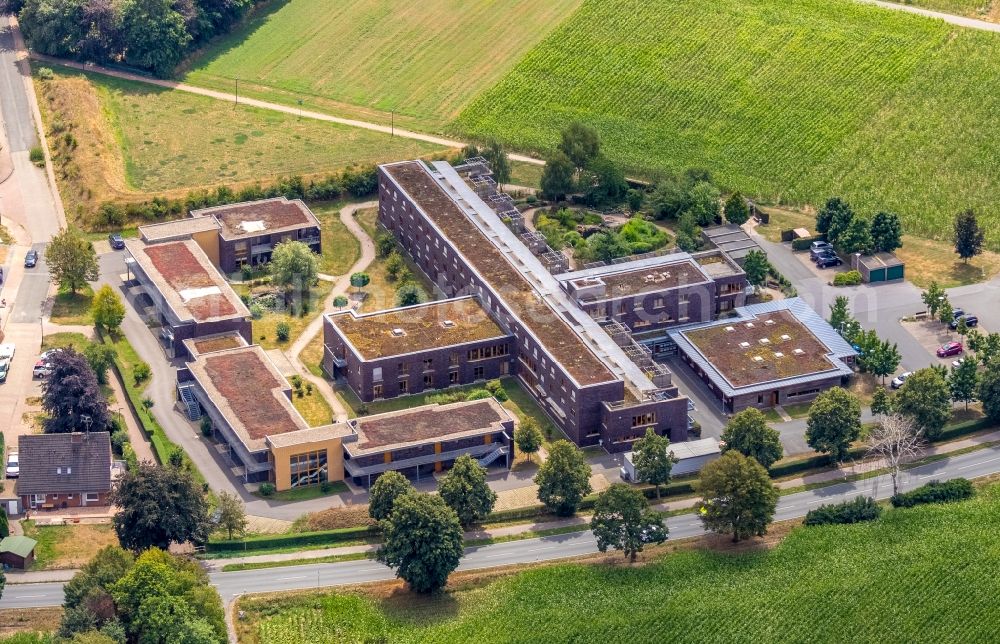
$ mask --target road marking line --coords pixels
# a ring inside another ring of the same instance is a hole
[[[305,576],[297,576],[295,577],[290,577],[278,578],[277,581],[286,581],[304,579],[309,578]]]

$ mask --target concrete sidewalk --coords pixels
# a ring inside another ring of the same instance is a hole
[[[80,570],[76,569],[63,569],[59,570],[31,571],[8,570],[4,573],[7,584],[24,584],[39,583],[68,582]]]

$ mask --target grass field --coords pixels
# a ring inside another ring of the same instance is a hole
[[[448,122],[480,91],[493,85],[532,47],[577,7],[581,0],[465,0],[429,0],[419,3],[391,3],[380,0],[344,0],[335,4],[318,0],[274,0],[242,29],[238,29],[202,54],[184,78],[185,82],[232,92],[239,77],[241,93],[291,104],[303,99],[308,107],[389,123],[394,110],[397,125],[419,124],[425,128],[437,128]]]
[[[1000,4],[995,0],[899,0],[901,4],[906,4],[941,12],[993,21],[1000,19]]]
[[[119,545],[111,524],[87,524],[56,526],[37,526],[33,520],[22,521],[25,535],[38,541],[32,570],[68,569],[77,568],[87,562],[102,548],[108,545]]]
[[[971,206],[986,216],[989,243],[1000,247],[1000,210],[988,187],[1000,184],[1000,151],[991,135],[1000,125],[1000,76],[994,72],[1000,55],[1000,35],[956,28],[941,22],[845,0],[741,0],[699,1],[587,0],[577,12],[523,58],[508,76],[469,105],[454,125],[455,132],[478,136],[496,136],[521,149],[544,150],[554,147],[560,129],[575,118],[598,127],[609,154],[633,172],[648,175],[698,166],[709,168],[723,184],[753,195],[787,203],[817,203],[838,192],[864,211],[883,208],[900,211],[909,233],[945,237],[955,212]]]
[[[416,598],[404,591],[373,591],[368,594],[328,593],[241,600],[247,619],[239,623],[240,642],[377,641],[408,642],[535,642],[543,632],[546,641],[746,641],[775,642],[828,641],[898,642],[927,641],[987,641],[995,638],[1000,544],[993,536],[1000,525],[1000,486],[993,485],[970,502],[889,511],[875,524],[796,529],[775,549],[737,554],[697,549],[671,553],[642,566],[563,564],[533,569],[489,582],[478,580],[434,598]]]
[[[63,325],[93,325],[93,317],[90,311],[93,297],[93,289],[87,285],[75,294],[68,289],[60,289],[53,299],[53,304],[51,314],[51,322]]]

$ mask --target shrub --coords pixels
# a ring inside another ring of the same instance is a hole
[[[124,453],[124,446],[129,443],[129,438],[127,432],[119,430],[112,433],[110,437],[111,443],[115,453],[122,454]]]
[[[51,80],[55,77],[52,69],[45,67],[40,67],[37,72],[39,79],[44,80]]]
[[[280,322],[276,327],[276,337],[279,342],[287,342],[290,337],[290,328],[288,324],[284,322]]]
[[[853,286],[861,284],[862,280],[862,277],[859,271],[855,270],[851,270],[843,273],[838,273],[834,278],[833,284],[836,286]]]
[[[329,494],[333,488],[332,484],[328,481],[323,481],[320,485],[320,489],[323,494]]]
[[[813,241],[820,241],[824,239],[824,236],[812,236],[814,237],[801,238],[793,240],[791,243],[792,250],[797,251],[808,250],[810,247]]]
[[[375,532],[373,526],[362,526],[323,531],[271,535],[267,535],[237,540],[211,541],[206,545],[206,549],[213,552],[229,552],[242,551],[246,549],[261,550],[309,546],[319,546],[332,545],[346,541],[353,541],[372,536]],[[262,495],[265,486],[270,486],[273,494],[273,484],[265,483],[260,486]]]
[[[507,401],[508,397],[499,379],[489,380],[485,385],[485,389],[491,393],[498,401],[503,402]]]
[[[932,481],[927,484],[906,493],[894,495],[890,500],[893,506],[899,508],[906,508],[921,504],[950,502],[964,500],[970,498],[974,495],[974,489],[971,482],[964,478],[957,478],[946,481]]]
[[[825,504],[807,513],[804,524],[808,526],[831,524],[849,524],[879,519],[882,509],[871,497],[858,496],[853,500],[836,504]]]
[[[44,152],[40,146],[35,146],[30,149],[29,156],[29,160],[37,166],[43,167],[45,163]]]
[[[141,361],[133,370],[133,376],[134,386],[138,386],[149,379],[151,375],[151,369],[149,364]]]
[[[212,437],[213,433],[213,428],[211,419],[206,415],[201,418],[200,426],[200,430],[203,436],[207,438]]]
[[[154,402],[151,398],[147,396],[142,398],[141,403],[142,407],[148,411],[150,409],[154,406]]]
[[[265,311],[263,307],[258,303],[254,303],[249,306],[250,313],[253,320],[258,320],[262,318]]]
[[[313,383],[309,382],[305,384],[305,390],[307,395],[312,395],[314,386],[313,387]]]
[[[301,390],[303,386],[303,382],[301,376],[297,374],[290,376],[290,382],[295,390]]]
[[[259,489],[259,493],[263,496],[267,497],[273,495],[276,490],[275,486],[272,483],[266,482],[260,485]]]

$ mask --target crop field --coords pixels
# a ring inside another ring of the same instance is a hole
[[[235,78],[240,78],[240,91],[289,103],[301,99],[311,106],[339,113],[388,121],[390,111],[395,111],[397,124],[417,121],[432,128],[451,120],[471,98],[500,79],[532,47],[577,7],[581,0],[428,0],[417,3],[386,2],[382,0],[342,0],[335,3],[318,0],[275,0],[262,13],[196,59],[184,81],[232,92]]]
[[[331,593],[243,600],[239,606],[248,616],[240,625],[240,642],[277,644],[324,641],[458,642],[591,641],[768,642],[958,642],[993,641],[999,626],[996,604],[1000,575],[1000,486],[994,485],[969,502],[886,512],[875,524],[796,529],[773,550],[738,554],[696,550],[679,551],[639,567],[569,564],[533,569],[487,583],[452,590],[439,598],[414,599],[402,591],[389,596]]]
[[[963,208],[974,207],[987,219],[990,246],[1000,247],[1000,208],[991,188],[1000,185],[1000,148],[993,134],[1000,126],[1000,35],[956,28],[941,22],[845,0],[586,0],[577,12],[523,58],[506,77],[469,104],[452,127],[467,136],[501,138],[519,149],[543,151],[554,148],[560,129],[576,118],[598,127],[610,155],[635,173],[649,175],[696,166],[709,168],[724,185],[767,200],[789,204],[820,203],[832,194],[841,194],[862,210],[893,209],[902,215],[908,232],[942,239],[949,234],[952,215]]]

